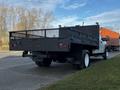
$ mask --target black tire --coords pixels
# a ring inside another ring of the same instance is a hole
[[[67,60],[64,58],[60,59],[58,59],[58,63],[66,63]]]
[[[39,67],[43,66],[42,62],[40,61],[36,61],[35,64]]]
[[[51,64],[52,60],[47,58],[46,58],[41,61],[35,61],[35,64],[40,67],[45,66],[45,67],[49,67]]]
[[[106,60],[108,59],[108,50],[106,49],[103,55],[103,59]]]
[[[43,61],[43,66],[48,67],[51,65],[52,60],[47,58],[46,57]]]
[[[89,67],[90,63],[90,59],[89,52],[87,50],[83,50],[83,51],[80,52],[82,53],[77,54],[75,59],[77,60],[77,64],[74,64],[75,68],[77,69],[81,69]],[[86,59],[85,61],[86,57],[86,54],[88,59],[87,65],[86,63]]]

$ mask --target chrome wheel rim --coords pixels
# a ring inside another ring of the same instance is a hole
[[[89,65],[89,54],[87,54],[86,53],[85,58],[84,62],[85,60],[84,64],[85,62],[85,67],[88,67]]]

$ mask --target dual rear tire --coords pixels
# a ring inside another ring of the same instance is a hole
[[[51,65],[52,60],[47,58],[44,59],[40,61],[35,61],[35,64],[39,67],[43,67],[41,66],[48,67]]]
[[[78,52],[75,58],[77,63],[74,64],[75,68],[78,69],[88,68],[90,64],[90,59],[89,52],[86,50],[81,51],[79,54]]]

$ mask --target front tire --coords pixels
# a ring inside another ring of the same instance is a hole
[[[103,55],[103,59],[106,60],[107,60],[109,55],[107,54],[109,54],[107,49],[106,51],[105,49],[105,51]]]

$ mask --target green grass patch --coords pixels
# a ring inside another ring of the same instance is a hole
[[[72,75],[69,76],[63,80],[59,81],[56,83],[44,88],[41,89],[44,90],[120,90],[120,55],[116,57],[105,61],[101,61],[96,63],[92,65],[88,68],[83,70],[81,70],[77,72]]]

